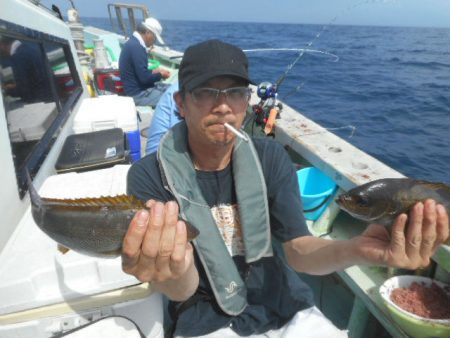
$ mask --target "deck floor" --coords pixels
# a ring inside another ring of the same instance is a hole
[[[353,306],[354,296],[353,292],[347,287],[342,279],[336,274],[332,274],[324,276],[315,276],[299,273],[300,278],[312,288],[314,295],[315,304],[334,325],[340,329],[347,329]],[[375,318],[371,316],[365,329],[363,334],[358,337],[349,332],[349,337],[354,338],[388,338],[392,337]]]

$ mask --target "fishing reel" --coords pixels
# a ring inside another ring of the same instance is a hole
[[[277,84],[266,81],[259,84],[257,88],[257,96],[261,99],[259,103],[252,106],[252,110],[254,115],[254,121],[257,125],[261,127],[264,133],[268,136],[274,136],[273,131],[275,124],[275,119],[279,118],[282,108],[282,104],[276,102],[277,96]]]
[[[262,100],[266,100],[270,98],[275,98],[277,94],[277,88],[276,84],[272,84],[271,82],[266,81],[261,83],[260,83],[257,88],[257,96]]]

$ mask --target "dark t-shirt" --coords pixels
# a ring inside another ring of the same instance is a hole
[[[309,234],[303,216],[296,173],[289,157],[282,146],[270,139],[252,139],[260,159],[267,187],[267,196],[269,204],[271,233],[274,239],[274,257],[265,257],[254,263],[246,264],[240,232],[240,225],[231,165],[223,170],[215,172],[197,171],[197,180],[205,198],[208,203],[229,251],[247,287],[248,306],[239,316],[229,316],[220,310],[214,300],[201,300],[181,313],[178,319],[175,335],[190,336],[203,335],[229,325],[234,331],[243,336],[279,328],[292,318],[296,312],[313,305],[312,295],[309,288],[285,262],[278,243]],[[151,198],[163,201],[174,200],[173,196],[163,187],[155,152],[133,165],[128,174],[128,193],[145,201]],[[200,277],[199,288],[212,295],[212,291],[204,270],[196,254],[195,261]]]

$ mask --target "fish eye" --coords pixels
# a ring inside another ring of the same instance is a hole
[[[369,205],[369,199],[365,196],[359,196],[357,200],[358,205],[364,207],[370,206]]]

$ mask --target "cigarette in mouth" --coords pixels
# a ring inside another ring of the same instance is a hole
[[[245,135],[229,124],[228,123],[224,123],[224,126],[227,128],[237,136],[246,142],[248,142],[248,139],[246,135]]]

